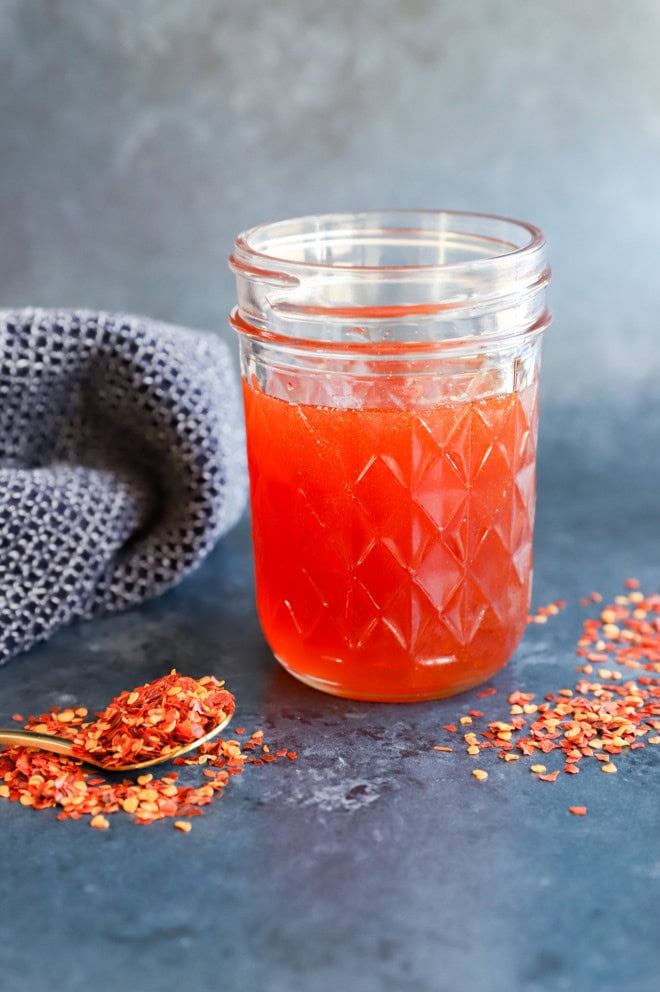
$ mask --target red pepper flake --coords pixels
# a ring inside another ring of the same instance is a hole
[[[14,721],[23,723],[24,718],[21,714],[15,714],[10,718]]]
[[[457,732],[457,726],[454,724],[446,724],[448,725],[444,725],[444,729],[449,732]]]
[[[529,623],[546,623],[549,616],[557,616],[561,609],[565,608],[567,604],[565,600],[558,600],[547,605],[538,607],[535,613],[527,617]]]
[[[576,816],[585,816],[587,813],[587,806],[569,806],[568,808],[570,813]]]
[[[442,752],[452,752],[453,750],[451,747],[438,745],[434,745],[434,750]]]
[[[477,693],[476,694],[476,698],[484,698],[488,696],[496,694],[497,690],[493,687],[489,687]]]
[[[231,776],[242,773],[248,764],[259,765],[277,758],[267,753],[260,758],[252,753],[257,748],[267,749],[261,730],[256,730],[242,746],[237,740],[216,738],[201,745],[195,752],[176,759],[177,764],[204,768],[203,785],[177,784],[178,774],[170,769],[161,775],[148,773],[112,782],[96,772],[91,775],[79,760],[17,746],[0,748],[0,797],[36,809],[59,808],[57,819],[78,819],[87,816],[93,829],[109,829],[109,816],[119,812],[131,816],[136,824],[145,825],[166,818],[175,818],[179,830],[189,831],[188,818],[202,814],[202,808],[221,795]],[[56,707],[41,715],[28,717],[25,728],[55,734],[72,741],[91,743],[91,747],[80,753],[102,753],[119,762],[124,754],[162,753],[167,747],[200,737],[208,723],[217,724],[217,711],[233,712],[234,699],[212,675],[196,680],[173,673],[118,697],[92,722],[86,722],[87,710]],[[282,748],[279,756],[295,760],[296,752]]]

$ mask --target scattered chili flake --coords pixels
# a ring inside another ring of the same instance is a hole
[[[216,738],[200,745],[198,750],[174,760],[176,764],[204,767],[204,785],[179,785],[177,772],[168,769],[164,774],[147,773],[115,782],[85,769],[80,760],[18,746],[0,748],[0,797],[34,809],[59,808],[57,818],[79,820],[85,815],[94,829],[108,829],[110,815],[120,812],[131,816],[136,824],[146,825],[165,818],[175,818],[185,832],[191,827],[187,820],[197,815],[224,790],[232,775],[241,774],[248,764],[259,765],[275,760],[263,738],[263,731],[257,730],[241,745],[238,741]],[[167,741],[201,737],[194,725],[203,730],[207,720],[217,721],[217,707],[226,712],[233,711],[234,699],[211,675],[197,680],[171,673],[167,677],[118,696],[93,722],[84,722],[88,710],[54,707],[46,713],[26,718],[25,728],[58,735],[69,740],[91,742],[96,754],[101,750],[116,758],[126,752],[143,755],[150,749],[159,753],[157,741],[167,746]],[[277,755],[295,760],[296,752],[283,748]],[[113,741],[108,722],[115,728],[118,741]],[[91,752],[82,748],[81,755]]]
[[[182,832],[187,833],[191,831],[192,827],[191,823],[189,821],[179,820],[175,820],[174,825],[175,829]]]
[[[452,752],[453,750],[451,747],[438,745],[434,745],[434,750],[444,752]]]
[[[599,763],[604,774],[614,774],[618,771],[612,757],[660,743],[660,594],[646,595],[639,588],[639,580],[626,580],[624,586],[630,592],[614,597],[614,603],[599,608],[598,616],[584,619],[576,650],[578,658],[587,660],[577,667],[578,679],[573,687],[564,686],[545,693],[538,703],[533,694],[516,689],[508,695],[508,719],[491,719],[484,725],[475,724],[464,738],[469,756],[494,747],[498,759],[509,763],[522,757],[532,758],[531,771],[543,781],[555,782],[562,771],[570,775],[578,775],[580,763],[590,759]],[[537,759],[557,752],[563,768],[550,772]],[[539,609],[535,615],[547,619],[566,605],[565,601],[559,601]],[[602,604],[603,596],[595,592],[579,601],[584,605]],[[488,688],[476,694],[477,698],[494,694],[494,688]],[[469,721],[480,719],[478,710],[468,710]],[[455,724],[445,724],[445,730],[456,732]],[[468,719],[461,717],[459,723],[467,723]]]
[[[493,687],[489,687],[477,693],[476,694],[476,698],[484,698],[491,695],[496,694],[497,690]]]
[[[472,776],[479,781],[484,781],[488,779],[488,772],[484,770],[480,769],[472,769]]]
[[[587,813],[587,806],[569,806],[568,808],[570,813],[576,816],[585,816]]]
[[[527,617],[528,623],[546,623],[550,616],[556,616],[567,604],[565,600],[558,600],[554,602],[537,608],[535,612]]]

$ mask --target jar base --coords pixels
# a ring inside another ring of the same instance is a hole
[[[275,656],[277,661],[289,675],[311,688],[336,697],[359,701],[381,703],[414,703],[446,698],[458,695],[485,684],[500,668],[485,676],[481,673],[475,679],[468,679],[464,682],[427,691],[398,692],[390,694],[376,691],[370,692],[355,691],[348,687],[334,682],[305,675],[288,666],[280,657]]]

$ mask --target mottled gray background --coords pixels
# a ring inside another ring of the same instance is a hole
[[[445,207],[499,212],[533,221],[547,232],[554,272],[551,300],[556,320],[546,343],[544,395],[561,401],[616,392],[653,395],[660,357],[656,341],[659,297],[657,224],[660,217],[660,3],[649,0],[270,0],[0,0],[0,190],[1,196],[0,305],[82,305],[148,314],[229,334],[225,319],[234,291],[226,260],[235,232],[251,224],[303,212],[386,206]]]

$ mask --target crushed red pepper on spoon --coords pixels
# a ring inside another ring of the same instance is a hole
[[[107,816],[123,812],[142,825],[173,817],[175,829],[186,834],[190,829],[189,818],[197,815],[225,789],[232,775],[240,774],[248,764],[262,765],[286,756],[290,761],[296,758],[295,752],[283,748],[272,754],[259,729],[244,741],[218,738],[202,743],[198,750],[172,760],[172,764],[204,766],[204,782],[196,786],[180,785],[177,773],[170,771],[162,775],[144,774],[115,783],[84,768],[85,755],[92,755],[111,771],[112,767],[169,753],[204,736],[217,722],[219,713],[234,713],[234,697],[213,676],[195,679],[171,671],[169,675],[117,697],[91,722],[86,708],[53,708],[39,717],[28,717],[25,729],[53,734],[73,741],[81,760],[36,750],[18,745],[0,750],[0,797],[37,810],[59,807],[58,819],[78,819],[89,815],[92,828],[104,830],[111,826]]]
[[[209,675],[199,680],[173,672],[153,682],[130,691],[124,691],[99,714],[94,722],[82,725],[73,739],[74,755],[82,760],[91,758],[108,770],[119,769],[126,765],[161,760],[204,737],[220,722],[234,713],[235,699],[224,687],[224,683]]]

